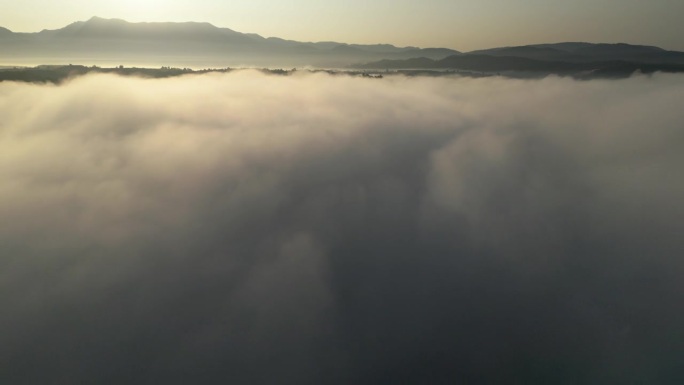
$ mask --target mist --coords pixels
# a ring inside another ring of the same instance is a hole
[[[291,76],[269,76],[252,70],[155,80],[92,74],[56,86],[2,82],[0,93],[0,382],[16,384],[109,383],[366,384],[397,383],[462,384],[589,384],[634,383],[671,384],[684,382],[684,280],[684,179],[681,168],[684,163],[684,76],[656,74],[615,81],[580,81],[553,77],[537,80],[389,77],[374,79],[299,73]]]

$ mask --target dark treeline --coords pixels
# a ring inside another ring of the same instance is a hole
[[[436,66],[413,66],[409,69],[402,66],[387,65],[385,69],[374,66],[350,70],[312,69],[303,70],[287,69],[250,68],[266,74],[286,76],[299,72],[314,73],[326,73],[330,75],[358,76],[370,79],[381,79],[385,76],[390,75],[439,77],[448,76],[470,77],[475,78],[495,76],[501,76],[509,78],[542,78],[550,75],[565,76],[577,79],[614,79],[627,78],[635,74],[652,74],[656,72],[675,73],[684,72],[684,66],[674,65],[640,64],[620,62],[612,62],[605,65],[588,68],[586,63],[572,65],[583,68],[537,68],[533,69],[483,66],[456,66],[443,68]],[[164,78],[211,73],[224,73],[249,69],[247,68],[211,68],[203,69],[177,68],[165,66],[158,68],[128,67],[120,66],[108,68],[94,66],[72,65],[42,65],[34,67],[0,67],[0,82],[7,81],[60,84],[67,80],[89,74],[111,74],[149,78]]]
[[[122,65],[116,67],[106,68],[95,66],[71,65],[42,65],[34,67],[0,67],[0,81],[14,81],[34,83],[48,83],[59,84],[69,79],[85,75],[98,73],[147,78],[166,78],[187,75],[194,75],[210,73],[225,73],[238,70],[243,70],[247,68],[211,68],[203,69],[177,68],[166,66],[154,68],[126,67]],[[310,73],[318,73],[322,72],[332,75],[341,74],[376,79],[384,77],[376,71],[343,71],[318,69],[320,70],[303,70]],[[290,75],[298,71],[298,69],[279,69],[259,68],[254,70],[273,75]]]
[[[43,65],[34,67],[19,67],[0,69],[0,81],[15,81],[39,83],[53,83],[57,84],[71,78],[92,73],[107,73],[128,76],[136,76],[150,78],[164,78],[184,75],[187,74],[199,74],[211,72],[230,72],[231,68],[194,70],[189,68],[175,68],[171,67],[151,68],[126,67],[122,66],[110,68],[104,68],[96,66],[70,65]]]

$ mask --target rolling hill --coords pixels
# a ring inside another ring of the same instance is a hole
[[[631,45],[626,44],[559,43],[513,47],[504,47],[452,55],[442,59],[435,59],[424,57],[401,60],[387,59],[358,65],[354,68],[370,70],[418,70],[422,69],[474,71],[524,77],[531,76],[541,76],[549,74],[570,75],[578,77],[624,77],[636,72],[650,73],[658,71],[667,72],[684,72],[684,52],[669,51],[656,47]]]

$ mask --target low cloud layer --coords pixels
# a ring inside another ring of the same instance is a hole
[[[91,383],[381,384],[386,383],[542,384],[679,383],[684,382],[684,280],[684,183],[683,76],[658,75],[618,81],[467,79],[389,77],[381,80],[322,75],[269,76],[249,71],[158,80],[89,75],[58,86],[0,83],[0,382],[16,384]]]

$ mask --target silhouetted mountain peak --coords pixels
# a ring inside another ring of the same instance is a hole
[[[535,46],[529,45],[527,46],[523,46],[503,47],[491,49],[474,51],[467,53],[470,55],[477,55],[508,56],[545,59],[563,59],[568,58],[568,56],[572,54],[566,50],[557,49],[551,45],[545,46]]]
[[[658,63],[668,62],[673,63],[683,63],[682,52],[668,51],[655,46],[635,45],[623,43],[597,43],[575,42],[562,42],[564,43],[542,44],[496,48],[469,52],[467,55],[488,55],[498,57],[516,57],[547,61],[585,62],[602,61],[624,61]]]
[[[95,39],[148,41],[189,41],[239,43],[251,41],[255,39],[227,28],[219,28],[207,22],[143,22],[133,23],[120,19],[107,19],[95,16],[85,21],[75,22],[61,29],[50,31],[43,31],[43,35],[52,35],[62,38]]]
[[[123,24],[127,24],[128,22],[122,19],[116,18],[104,18],[96,16],[93,16],[84,23],[91,24],[110,24],[114,23]]]
[[[601,43],[599,44],[593,44],[576,49],[574,52],[578,53],[593,54],[637,54],[644,53],[665,52],[665,50],[661,48],[653,46],[638,45],[634,45],[623,43],[608,44],[606,43]]]

